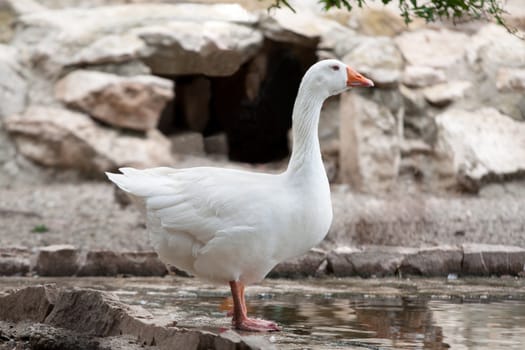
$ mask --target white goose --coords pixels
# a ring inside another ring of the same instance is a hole
[[[130,168],[120,168],[121,174],[106,173],[109,179],[137,200],[146,214],[151,243],[162,261],[173,265],[198,277],[215,282],[229,283],[233,298],[233,325],[236,329],[251,331],[276,331],[280,328],[273,322],[247,317],[243,285],[261,281],[270,270],[278,263],[306,252],[324,238],[332,222],[332,210],[329,184],[322,161],[317,131],[321,107],[326,98],[344,91],[353,86],[374,86],[373,82],[337,60],[324,60],[313,65],[303,76],[293,110],[293,151],[287,170],[279,175],[211,167],[200,167],[181,169],[164,167],[141,170]]]

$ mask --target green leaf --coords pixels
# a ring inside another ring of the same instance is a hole
[[[34,227],[31,232],[34,233],[45,233],[49,231],[48,227],[44,224],[39,224]]]
[[[416,17],[424,19],[428,22],[434,21],[440,19],[448,19],[454,21],[460,19],[479,19],[492,20],[499,24],[504,26],[507,30],[512,31],[505,23],[502,16],[505,12],[502,6],[503,0],[399,0],[398,5],[402,16],[407,24]],[[374,0],[319,0],[326,11],[332,8],[344,8],[350,11],[356,6],[361,7]],[[296,12],[287,0],[274,0],[272,7],[280,7],[284,6]],[[390,3],[394,0],[375,0],[380,2],[385,5]]]

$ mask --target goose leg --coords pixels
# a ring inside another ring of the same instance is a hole
[[[240,283],[238,283],[240,294],[240,300],[245,302],[242,303],[241,302],[242,311],[243,311],[246,316],[247,314],[247,307],[245,301],[245,297],[244,294],[245,288],[244,284]],[[229,317],[233,317],[234,315],[234,308],[227,312],[227,316]],[[233,294],[233,289],[232,291],[232,296]]]
[[[241,282],[235,281],[229,281],[233,299],[233,314],[232,323],[236,329],[240,330],[261,332],[276,331],[280,331],[280,329],[275,322],[248,318],[247,315],[244,292],[245,287]]]

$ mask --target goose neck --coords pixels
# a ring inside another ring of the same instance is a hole
[[[318,130],[319,118],[324,98],[307,87],[301,86],[298,93],[294,107],[292,116],[293,122],[292,132],[293,138],[293,146],[292,153],[288,169],[289,172],[295,172],[313,167],[317,168],[322,167],[322,161],[318,135]]]

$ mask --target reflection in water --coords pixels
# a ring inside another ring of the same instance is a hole
[[[440,350],[446,349],[463,350],[471,349],[490,350],[524,350],[525,338],[525,301],[501,301],[488,303],[433,300],[424,296],[349,296],[338,295],[337,297],[318,295],[313,296],[282,294],[270,298],[248,298],[249,310],[254,316],[275,320],[284,327],[284,332],[272,335],[282,349],[393,349],[406,350],[417,349]],[[128,303],[139,302],[156,315],[169,314],[176,315],[179,326],[203,328],[214,330],[229,325],[222,306],[225,296],[213,294],[187,294],[139,292],[135,295],[121,295]]]
[[[440,350],[445,349],[484,349],[488,350],[509,349],[524,349],[525,339],[525,303],[521,301],[512,302],[508,301],[488,303],[455,303],[451,301],[431,301],[427,298],[374,298],[370,299],[356,298],[310,299],[305,304],[303,296],[301,304],[294,298],[281,299],[282,305],[273,300],[273,305],[261,305],[255,310],[259,315],[273,319],[284,325],[287,331],[302,337],[282,338],[278,342],[285,345],[298,345],[298,338],[316,350],[322,344],[323,348],[416,349]],[[252,307],[254,302],[258,305],[261,301],[252,301]]]
[[[457,305],[433,302],[429,305],[433,312],[435,322],[442,328],[445,341],[449,343],[452,349],[456,350],[477,349],[525,349],[525,303],[521,301],[514,301],[508,300],[495,303],[469,303]]]

